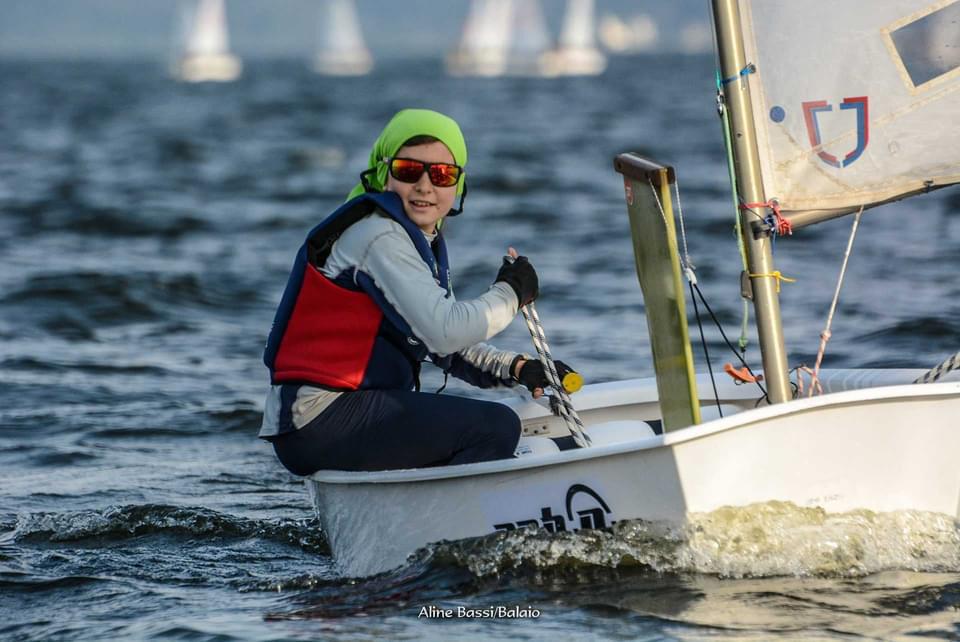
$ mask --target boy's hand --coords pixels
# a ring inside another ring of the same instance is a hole
[[[544,394],[544,390],[549,384],[543,365],[539,360],[527,360],[519,359],[514,368],[513,377],[530,391],[534,399],[539,398]],[[565,377],[571,373],[575,374],[574,370],[562,361],[556,360],[554,364],[561,382],[564,382]]]
[[[517,296],[519,307],[523,307],[536,299],[539,293],[538,275],[526,257],[520,255],[511,261],[506,256],[494,282],[504,282],[511,286]]]

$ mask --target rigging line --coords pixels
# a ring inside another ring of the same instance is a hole
[[[660,213],[666,228],[671,227],[667,220],[666,215],[655,186],[651,178],[648,177],[648,183],[650,186],[652,191]],[[680,261],[684,268],[686,266],[683,257],[680,257]]]
[[[849,259],[862,215],[865,206],[862,205],[855,216],[847,246],[844,255],[834,295],[824,329],[820,336],[820,345],[811,377],[811,387],[807,397],[812,397],[815,385],[819,385],[818,375],[825,352],[827,343],[832,335],[831,328],[837,306]]]
[[[705,357],[706,362],[714,393],[714,396],[720,416],[723,416],[717,388],[701,318],[693,289],[697,284],[697,278],[695,274],[695,268],[689,254],[680,198],[679,183],[675,177],[675,189],[683,249],[683,255],[679,257],[690,291]],[[668,226],[666,215],[652,181],[648,178],[664,223]]]
[[[708,348],[696,298],[693,288],[694,284],[688,281],[689,288],[701,339],[701,341],[710,378],[718,411],[721,418],[723,417],[723,413],[712,367]]]
[[[684,259],[686,266],[685,271],[700,335],[701,341],[715,399],[720,417],[723,416],[714,374],[698,305],[694,294],[693,287],[697,282],[694,265],[689,253],[680,196],[679,178],[675,177],[674,183],[683,249]]]
[[[708,303],[698,285],[694,285],[694,288],[718,329],[725,342],[744,367],[745,367],[752,376],[756,377],[749,365],[741,355],[737,351],[729,340],[723,329],[717,317]],[[767,393],[764,387],[757,380],[756,384],[762,392],[764,397],[767,397]]]
[[[758,220],[762,222],[767,223],[767,218],[757,212],[754,208],[749,206],[743,198],[738,195],[739,207],[742,211],[748,212],[754,215]]]
[[[720,72],[718,68],[717,75],[717,109],[720,116],[727,161],[728,176],[732,187],[731,196],[734,213],[734,229],[743,272],[747,272],[749,268],[745,244],[743,237],[739,206],[740,201],[735,168],[735,161],[732,149],[729,115],[726,106],[725,94],[720,83]],[[740,335],[738,339],[738,345],[742,355],[745,355],[749,340],[748,332],[749,324],[749,303],[745,297],[741,299],[741,314]]]
[[[688,269],[693,270],[694,268],[693,263],[688,250],[687,240],[680,196],[679,179],[676,175],[674,185],[675,190],[680,227],[683,250],[684,258]]]

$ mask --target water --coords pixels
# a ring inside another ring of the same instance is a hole
[[[447,79],[434,61],[400,62],[367,78],[331,80],[312,76],[297,62],[252,64],[242,81],[228,86],[185,86],[168,81],[154,63],[0,63],[0,366],[0,640],[502,639],[579,640],[960,639],[960,536],[954,523],[932,514],[834,515],[777,504],[709,515],[680,531],[627,523],[610,532],[556,535],[520,532],[431,547],[394,572],[362,581],[338,576],[301,484],[278,465],[269,447],[255,438],[266,380],[259,352],[302,234],[343,199],[364,164],[370,143],[393,111],[412,105],[450,112],[462,123],[470,146],[468,211],[446,227],[459,294],[472,297],[486,289],[508,244],[529,255],[543,278],[540,312],[554,352],[596,382],[651,374],[649,349],[629,243],[621,179],[611,168],[614,154],[632,150],[677,166],[690,248],[711,304],[734,337],[739,320],[737,259],[723,151],[713,105],[711,59],[649,57],[616,60],[603,78],[543,81]],[[869,212],[862,225],[826,361],[828,367],[931,366],[958,349],[960,286],[951,269],[960,249],[960,193],[949,189]],[[784,287],[783,304],[792,363],[812,361],[850,224],[841,219],[778,242],[778,265],[799,282]],[[540,617],[444,619],[417,617],[427,605],[441,609],[519,607]],[[517,321],[495,342],[505,348],[529,351],[527,330]],[[712,352],[727,360],[718,332],[707,332]],[[442,378],[432,372],[424,385],[439,387]]]

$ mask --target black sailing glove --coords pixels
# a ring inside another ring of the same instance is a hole
[[[537,274],[533,267],[525,256],[520,256],[511,262],[506,256],[494,282],[504,282],[511,286],[516,293],[520,308],[534,301],[539,294]]]
[[[543,364],[538,359],[525,360],[516,379],[530,391],[534,392],[537,388],[546,389],[549,384]],[[575,371],[562,361],[556,360],[554,362],[561,384],[566,375]]]

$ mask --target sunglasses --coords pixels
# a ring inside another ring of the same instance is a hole
[[[406,183],[417,183],[424,173],[428,173],[430,182],[436,187],[451,187],[457,184],[462,174],[462,168],[458,165],[446,163],[430,163],[412,159],[402,158],[385,158],[384,161],[388,163],[390,175],[396,180]]]

